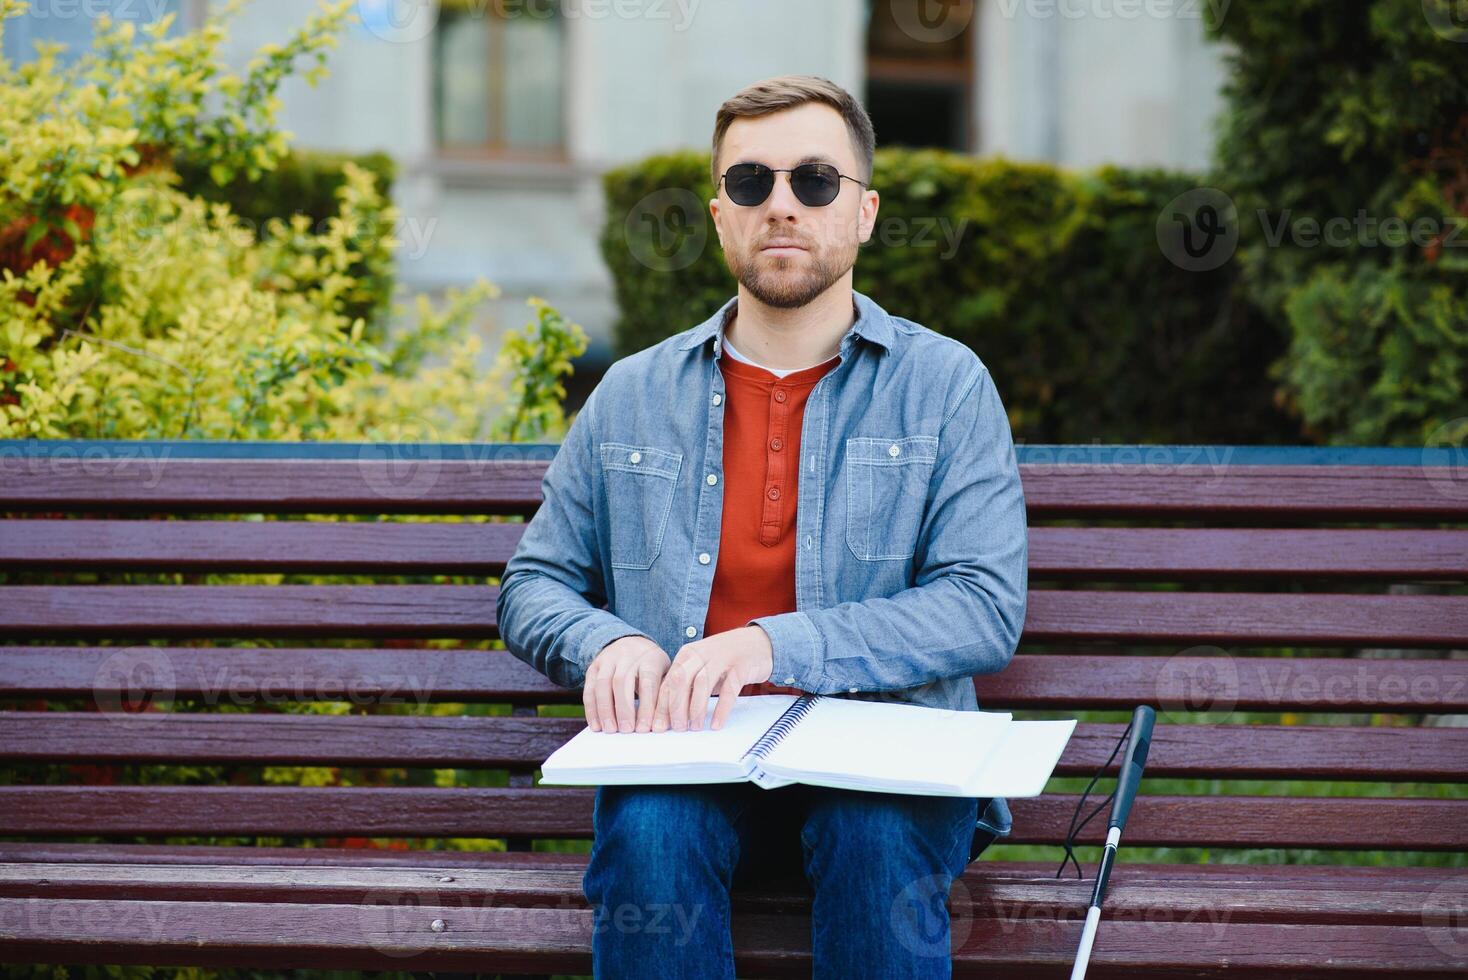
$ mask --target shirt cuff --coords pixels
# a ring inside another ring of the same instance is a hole
[[[802,612],[789,612],[751,619],[746,625],[757,625],[765,631],[771,641],[773,666],[768,682],[778,685],[798,688],[815,693],[821,693],[820,686],[824,676],[824,641],[808,616]]]
[[[603,612],[607,620],[594,626],[589,634],[581,641],[574,654],[577,666],[584,675],[594,657],[606,646],[617,639],[627,636],[643,636],[651,640],[649,635],[609,612]]]

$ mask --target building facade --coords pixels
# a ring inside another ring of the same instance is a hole
[[[284,90],[282,123],[300,146],[350,152],[386,150],[400,165],[395,197],[402,214],[401,279],[411,289],[433,292],[483,276],[503,288],[486,336],[526,323],[525,296],[543,295],[589,331],[593,346],[584,359],[593,368],[610,360],[614,304],[596,240],[604,218],[598,177],[608,168],[660,151],[708,145],[716,108],[725,97],[760,77],[796,71],[829,77],[865,98],[881,144],[929,145],[1083,168],[1104,163],[1202,169],[1210,159],[1224,51],[1204,38],[1206,6],[1229,0],[357,0],[359,18],[330,60],[331,75],[315,88],[293,78]],[[146,20],[171,10],[185,27],[200,23],[215,0],[34,0],[30,15],[7,25],[6,54],[18,58],[38,36],[86,44],[89,10]],[[263,43],[281,40],[308,16],[313,5],[297,0],[253,0],[233,19],[229,57],[241,64]]]

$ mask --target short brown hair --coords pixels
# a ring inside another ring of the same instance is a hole
[[[869,115],[859,101],[842,87],[824,78],[807,75],[784,75],[757,82],[740,91],[721,105],[717,113],[712,143],[711,166],[713,183],[717,189],[720,174],[718,168],[721,145],[727,131],[735,119],[762,116],[812,102],[828,105],[840,113],[847,127],[857,159],[863,170],[861,179],[870,182],[875,144],[875,134]]]

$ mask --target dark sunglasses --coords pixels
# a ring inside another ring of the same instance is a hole
[[[788,173],[792,191],[799,202],[808,207],[823,207],[833,202],[839,194],[842,179],[851,180],[864,187],[866,182],[841,174],[834,165],[822,163],[806,163],[790,169],[776,169],[753,163],[739,163],[728,168],[721,178],[731,201],[740,206],[756,206],[764,202],[772,192],[776,173]]]

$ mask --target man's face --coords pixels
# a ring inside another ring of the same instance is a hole
[[[775,308],[796,308],[809,303],[853,268],[859,245],[871,237],[879,200],[876,192],[843,178],[837,199],[823,207],[807,207],[794,196],[786,173],[776,173],[773,190],[763,203],[747,207],[732,203],[722,181],[709,207],[729,268],[741,284],[759,301]],[[809,103],[765,116],[735,119],[724,136],[718,163],[720,175],[735,163],[758,163],[778,170],[812,162],[833,164],[843,175],[865,180],[844,121],[835,108],[819,103]]]

